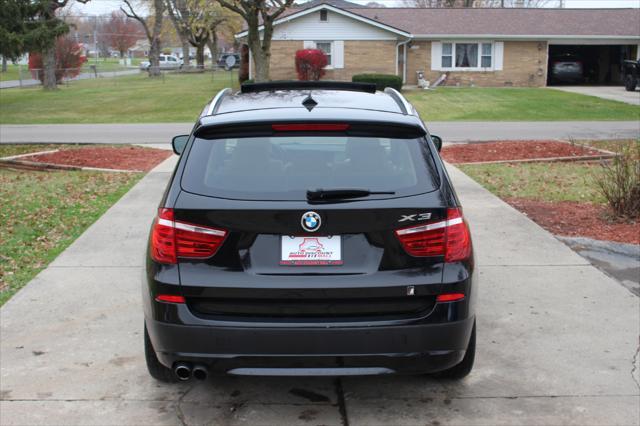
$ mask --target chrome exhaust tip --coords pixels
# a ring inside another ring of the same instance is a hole
[[[185,381],[189,380],[192,376],[192,370],[190,365],[186,363],[181,362],[176,364],[173,370],[176,377],[181,381]]]

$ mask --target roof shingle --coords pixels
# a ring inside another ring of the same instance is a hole
[[[542,8],[365,8],[342,9],[347,11],[415,35],[456,35],[553,36],[565,37],[579,36],[640,37],[640,8],[618,9],[564,9]],[[309,8],[309,7],[288,9],[281,17],[287,16]],[[313,1],[309,6],[314,7],[326,2]]]

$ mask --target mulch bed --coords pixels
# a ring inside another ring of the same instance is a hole
[[[466,144],[447,146],[442,149],[441,154],[445,161],[452,163],[466,163],[500,161],[517,160],[540,159],[559,157],[573,157],[594,156],[603,155],[601,151],[577,145],[551,140],[523,140],[521,141],[508,141]]]
[[[60,165],[124,170],[139,171],[149,171],[166,159],[172,155],[172,151],[134,146],[112,147],[101,147],[91,146],[74,149],[63,150],[52,153],[22,157],[20,160]]]
[[[564,202],[549,202],[518,198],[508,198],[507,202],[524,213],[534,221],[551,233],[562,236],[579,237],[585,237],[600,240],[613,241],[632,244],[640,244],[640,222],[636,221],[621,222],[610,219],[608,209],[603,205],[589,203],[562,201]]]

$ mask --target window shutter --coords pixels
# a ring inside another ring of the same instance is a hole
[[[334,41],[333,44],[332,58],[333,62],[333,68],[340,69],[344,68],[344,41]]]
[[[306,49],[315,49],[316,47],[315,42],[313,41],[304,41],[303,44],[303,48]]]
[[[438,71],[442,68],[442,42],[431,42],[431,70]]]
[[[503,69],[504,47],[504,42],[495,42],[494,45],[494,59],[493,57],[494,70],[498,71]]]

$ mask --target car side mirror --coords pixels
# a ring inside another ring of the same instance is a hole
[[[443,141],[441,137],[434,135],[430,135],[431,139],[438,151],[442,151],[441,150],[443,144]]]
[[[173,150],[175,154],[180,155],[184,150],[189,139],[189,135],[179,135],[172,138],[172,144]]]

